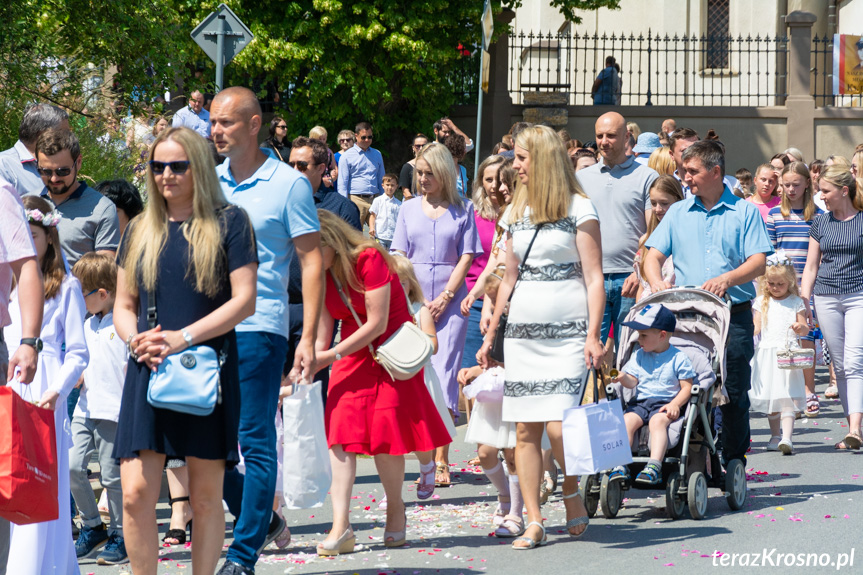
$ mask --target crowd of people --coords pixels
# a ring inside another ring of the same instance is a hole
[[[613,378],[636,393],[624,417],[631,438],[641,425],[654,432],[649,463],[635,480],[651,486],[659,482],[667,428],[685,409],[694,372],[686,357],[669,343],[675,318],[661,305],[628,320],[635,301],[676,285],[697,286],[729,301],[730,317],[720,435],[723,462],[745,459],[750,446],[750,410],[767,414],[771,435],[765,449],[792,455],[794,420],[821,411],[813,369],[779,370],[776,356],[794,340],[830,364],[831,382],[824,395],[839,398],[850,429],[836,450],[858,450],[863,442],[863,332],[852,327],[863,318],[863,194],[857,180],[863,145],[848,160],[839,155],[808,162],[792,147],[759,165],[727,174],[724,145],[712,129],[705,137],[668,119],[656,133],[645,132],[615,111],[600,115],[586,143],[545,126],[517,122],[479,165],[474,183],[461,163],[474,144],[448,117],[434,124],[432,139],[419,132],[411,141],[412,160],[389,172],[367,121],[339,132],[334,154],[323,126],[292,140],[282,116],[265,125],[253,91],[232,86],[206,104],[200,91],[171,120],[154,117],[139,165],[147,193],[122,180],[86,184],[80,146],[63,109],[38,103],[25,110],[16,146],[0,154],[0,322],[3,328],[0,363],[13,390],[56,414],[59,519],[20,527],[0,519],[0,573],[78,572],[78,559],[95,557],[101,565],[130,562],[135,573],[155,573],[159,556],[156,511],[164,469],[168,476],[172,517],[162,543],[179,546],[193,537],[193,573],[215,573],[226,533],[223,500],[234,519],[232,540],[218,574],[252,574],[262,549],[291,542],[282,507],[279,407],[291,384],[322,381],[334,524],[315,550],[324,557],[353,552],[357,544],[349,513],[358,455],[372,456],[386,494],[384,547],[403,547],[406,543],[405,454],[414,453],[419,463],[416,496],[423,501],[451,483],[449,452],[461,411],[468,415],[466,440],[477,445],[476,461],[498,493],[490,523],[517,550],[531,549],[548,542],[541,507],[556,488],[560,469],[568,535],[581,538],[590,524],[577,479],[565,466],[562,425],[564,410],[581,404],[592,369],[614,365],[622,326],[638,329],[641,350]],[[187,369],[213,355],[217,394],[192,396],[196,412],[175,397],[156,400],[153,386],[177,358]],[[424,368],[396,378],[375,352],[412,321],[432,340],[434,353]],[[96,453],[105,501],[94,499],[87,468]]]

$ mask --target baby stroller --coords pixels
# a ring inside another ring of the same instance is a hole
[[[675,314],[677,325],[670,343],[686,354],[692,363],[697,375],[693,382],[691,397],[684,414],[668,427],[669,441],[662,467],[662,482],[653,488],[665,486],[667,514],[673,519],[681,518],[687,506],[693,519],[703,519],[707,509],[708,477],[712,485],[723,488],[729,507],[733,510],[741,509],[746,499],[746,478],[743,462],[735,459],[727,463],[724,484],[713,435],[712,407],[715,400],[720,405],[728,400],[720,384],[725,378],[725,351],[730,319],[730,304],[712,293],[695,287],[677,287],[646,296],[633,307],[626,318],[628,322],[647,304],[662,304]],[[603,515],[609,519],[616,516],[622,504],[623,492],[637,486],[627,478],[614,478],[609,470],[595,475],[583,476],[580,481],[580,490],[589,514],[594,515],[600,502]],[[646,424],[635,435],[630,477],[634,477],[648,461],[648,428]],[[636,349],[638,334],[636,330],[620,325],[620,343],[617,365],[620,370]],[[620,398],[626,403],[636,392],[615,383],[606,387],[609,400]]]

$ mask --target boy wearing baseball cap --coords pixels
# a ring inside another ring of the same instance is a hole
[[[670,424],[679,418],[690,397],[692,382],[696,374],[688,357],[669,343],[676,326],[676,319],[671,311],[661,305],[646,305],[632,320],[622,324],[638,331],[640,348],[635,352],[614,381],[637,392],[626,406],[624,418],[631,445],[636,431],[646,424],[650,427],[650,460],[635,480],[638,484],[655,485],[661,482],[661,465],[667,448],[668,438],[667,430]]]

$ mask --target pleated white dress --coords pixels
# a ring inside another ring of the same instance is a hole
[[[584,352],[588,323],[587,293],[576,242],[577,225],[599,218],[590,200],[580,195],[574,195],[568,216],[556,222],[545,224],[538,234],[522,271],[511,301],[504,345],[506,376],[503,404],[503,420],[513,422],[537,422],[562,421],[564,409],[579,405],[587,377]],[[522,260],[537,228],[530,221],[528,207],[521,221],[509,225],[509,210],[500,221],[513,238],[513,249]]]
[[[81,285],[70,273],[64,280],[57,296],[45,302],[41,335],[44,347],[38,358],[37,370],[33,382],[28,385],[10,381],[9,386],[26,400],[38,401],[48,389],[59,392],[55,413],[58,485],[59,516],[58,520],[19,526],[12,523],[10,548],[6,572],[14,575],[78,574],[79,570],[71,531],[69,453],[72,444],[67,405],[67,397],[76,384],[88,363],[89,357],[84,334],[84,320],[86,312]],[[11,356],[14,352],[21,337],[21,319],[16,290],[13,294],[9,308],[12,324],[4,330]]]

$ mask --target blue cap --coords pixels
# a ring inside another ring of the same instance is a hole
[[[675,331],[676,325],[676,318],[672,312],[662,305],[656,305],[648,304],[637,313],[631,321],[625,322],[621,324],[636,330],[659,329],[670,333]]]
[[[636,144],[633,148],[632,151],[639,154],[649,154],[661,147],[659,136],[656,133],[644,132],[639,135]]]

